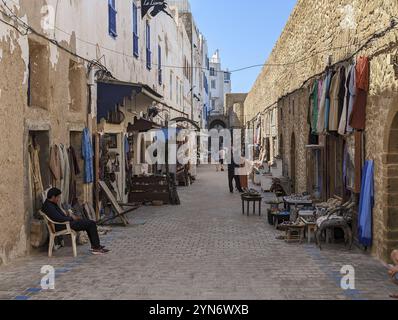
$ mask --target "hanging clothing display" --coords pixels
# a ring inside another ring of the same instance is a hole
[[[355,83],[356,89],[356,95],[350,120],[350,124],[352,128],[359,130],[365,130],[366,118],[366,107],[369,88],[369,79],[370,75],[369,60],[367,57],[359,57],[356,66],[355,74],[356,79]]]
[[[323,90],[319,108],[318,118],[317,125],[317,133],[320,134],[324,133],[324,132],[326,128],[325,124],[326,114],[326,109],[329,109],[330,105],[329,94],[330,85],[331,77],[332,76],[331,72],[328,72],[323,82]]]
[[[62,184],[61,190],[62,192],[61,199],[62,197],[62,203],[64,204],[68,204],[69,200],[70,177],[70,168],[68,152],[67,148],[63,145],[61,143],[60,147],[61,165],[61,167],[63,171],[63,179],[61,180]]]
[[[84,183],[86,184],[90,184],[94,182],[93,161],[94,156],[92,146],[90,132],[88,128],[85,128],[83,132],[82,143],[82,156],[84,160]]]
[[[57,187],[60,188],[61,186],[62,173],[61,166],[61,161],[59,151],[59,146],[55,145],[51,147],[50,152],[49,166],[51,174],[51,183],[53,187]]]
[[[337,72],[333,78],[330,90],[330,103],[329,118],[328,131],[334,132],[338,131],[339,121],[341,117],[342,110],[344,102],[345,84],[345,67],[340,67]]]
[[[330,113],[331,99],[331,95],[332,85],[336,86],[337,85],[335,80],[336,78],[335,73],[331,71],[330,70],[329,76],[330,74],[330,77],[328,81],[328,85],[326,93],[325,108],[325,115],[324,132],[328,132],[329,130],[329,121]]]
[[[69,160],[70,170],[70,174],[69,195],[69,202],[72,206],[72,207],[76,205],[78,201],[77,194],[77,177],[80,173],[80,169],[76,154],[76,153],[73,147],[70,147],[68,150]]]
[[[345,93],[344,94],[344,98],[342,112],[339,125],[338,132],[341,135],[346,135],[348,116],[348,106],[350,99],[350,93],[349,86],[351,79],[353,67],[351,64],[346,70],[345,80],[344,89]]]
[[[310,96],[309,102],[309,113],[308,122],[311,128],[312,135],[313,134],[317,134],[317,130],[318,110],[318,106],[319,98],[318,100],[319,86],[319,81],[315,80],[314,84],[313,84]]]
[[[350,79],[348,88],[349,92],[349,98],[347,116],[347,120],[346,132],[348,133],[352,133],[353,129],[350,124],[350,121],[354,105],[356,97],[356,64],[354,64],[351,71]]]
[[[42,205],[41,196],[44,190],[41,173],[40,162],[39,157],[40,147],[38,146],[34,147],[33,145],[29,145],[28,150],[29,148],[29,162],[30,172],[31,190],[34,208],[35,212],[40,209]]]
[[[363,171],[363,179],[361,187],[361,192],[358,221],[358,236],[360,244],[368,248],[372,246],[372,215],[375,202],[374,195],[374,161],[366,161]]]
[[[355,131],[354,135],[355,139],[355,185],[354,192],[358,194],[360,193],[361,187],[362,170],[363,166],[363,132],[359,131]]]

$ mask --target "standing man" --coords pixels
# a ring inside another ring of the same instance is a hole
[[[236,170],[240,169],[240,165],[236,164],[234,154],[234,152],[232,152],[231,155],[231,161],[228,165],[228,172],[229,188],[231,193],[235,192],[234,191],[233,184],[233,180],[235,180],[235,185],[237,189],[240,193],[243,193],[244,192],[241,186],[240,180],[240,176],[238,176]]]
[[[219,164],[217,166],[217,173],[219,170],[219,168],[221,168],[221,172],[222,172],[226,171],[224,170],[224,166],[226,154],[226,150],[225,148],[221,148],[221,150],[219,152]]]

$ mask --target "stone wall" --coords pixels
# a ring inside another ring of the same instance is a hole
[[[225,109],[229,118],[229,127],[232,128],[243,128],[245,124],[244,119],[244,102],[247,96],[247,94],[239,93],[228,93],[225,97]]]
[[[327,1],[299,0],[268,60],[247,98],[245,104],[246,117],[253,118],[268,106],[272,106],[281,98],[300,88],[306,80],[315,75],[323,72],[330,57],[332,64],[350,57],[373,34],[389,26],[392,17],[398,17],[398,2],[394,0],[350,1],[345,0]],[[366,159],[375,160],[375,189],[376,205],[374,211],[374,244],[371,252],[378,257],[386,259],[392,249],[398,247],[398,237],[396,201],[392,200],[398,192],[398,186],[395,186],[395,181],[387,178],[398,162],[394,148],[391,148],[390,141],[398,138],[395,133],[390,137],[390,127],[393,127],[393,120],[398,110],[398,83],[390,57],[397,52],[398,32],[396,28],[357,54],[371,57],[371,74],[369,99],[367,109],[366,138]],[[283,138],[285,155],[290,152],[291,120],[288,120],[280,129]],[[303,97],[299,101],[300,114],[305,117],[309,101]],[[301,191],[305,185],[301,178],[303,170],[298,170],[297,188]],[[286,103],[280,102],[285,116],[286,112]],[[299,155],[302,145],[297,147]],[[298,123],[302,124],[306,122],[302,119]]]

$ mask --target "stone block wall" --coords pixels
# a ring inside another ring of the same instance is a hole
[[[333,64],[349,57],[373,35],[389,26],[392,17],[398,17],[398,2],[394,0],[371,0],[367,1],[327,0],[316,1],[308,0],[299,0],[288,21],[265,66],[254,85],[245,102],[246,116],[253,118],[267,106],[271,106],[284,96],[288,96],[303,85],[307,79],[324,71],[329,59]],[[374,244],[371,252],[378,257],[387,260],[391,250],[398,247],[398,230],[397,225],[398,215],[393,199],[398,194],[398,190],[389,177],[398,163],[398,154],[389,142],[398,139],[396,132],[389,130],[393,127],[393,121],[398,111],[398,81],[390,57],[398,52],[398,29],[394,29],[381,38],[372,42],[357,54],[371,57],[371,74],[369,99],[367,107],[366,136],[366,160],[375,160],[375,190],[376,204],[374,210]],[[291,122],[288,117],[287,124],[283,120],[279,131],[283,136],[284,151],[285,155],[290,152]],[[304,96],[300,101],[300,115],[306,117],[308,103]],[[297,185],[299,192],[305,185],[301,178],[303,169],[298,170]],[[286,103],[279,102],[286,114]],[[307,120],[301,119],[298,123],[303,124]],[[298,149],[302,148],[302,142]],[[299,155],[303,151],[297,151]]]

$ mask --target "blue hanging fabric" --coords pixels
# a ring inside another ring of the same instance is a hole
[[[358,231],[359,243],[366,247],[372,247],[372,236],[373,210],[375,201],[374,200],[374,161],[366,161],[365,165],[363,169],[362,182],[361,191],[359,212]]]
[[[90,132],[88,128],[85,128],[83,132],[82,143],[82,156],[84,160],[84,183],[86,184],[90,184],[94,182],[93,161],[94,155],[92,147],[91,138]]]

